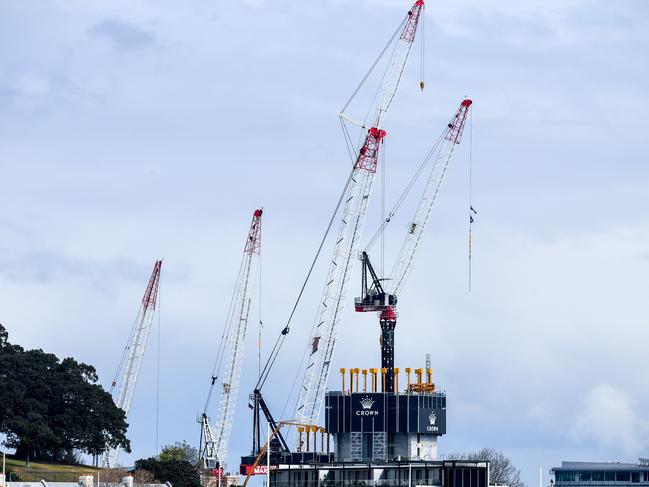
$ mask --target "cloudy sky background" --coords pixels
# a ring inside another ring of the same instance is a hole
[[[267,345],[282,327],[350,166],[336,114],[409,5],[398,0],[257,1],[0,0],[0,318],[14,342],[92,363],[109,386],[155,258],[165,258],[160,295],[160,445],[178,440],[199,441],[195,415],[201,412],[252,209],[264,205],[261,305]],[[646,361],[649,330],[646,300],[649,277],[649,170],[647,166],[649,3],[641,0],[460,1],[429,4],[426,16],[427,90],[420,94],[417,56],[413,56],[386,125],[387,202],[393,201],[464,95],[475,99],[473,122],[474,205],[479,213],[475,227],[473,292],[467,293],[467,205],[468,147],[465,143],[452,168],[415,269],[401,297],[397,358],[399,366],[423,366],[425,353],[432,353],[436,382],[449,393],[448,434],[440,441],[440,454],[494,446],[513,458],[530,486],[538,483],[538,467],[550,468],[565,460],[634,460],[649,453],[649,392]],[[320,265],[308,290],[281,358],[265,391],[274,412],[282,409],[310,330],[326,268]],[[156,335],[154,330],[130,417],[133,454],[122,459],[126,463],[155,453]],[[375,366],[379,359],[376,319],[347,312],[332,369]],[[248,350],[229,462],[236,469],[237,457],[250,449],[250,416],[244,399],[254,384],[255,344],[260,299],[251,312]],[[412,197],[387,235],[386,259],[394,256],[415,203]],[[377,190],[365,235],[379,223]]]

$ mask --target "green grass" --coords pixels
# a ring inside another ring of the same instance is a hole
[[[70,465],[47,462],[30,462],[29,468],[25,466],[25,461],[8,455],[6,458],[6,463],[7,471],[14,471],[22,481],[38,481],[42,479],[54,482],[77,482],[80,475],[91,475],[96,474],[97,469],[93,467],[84,465]]]

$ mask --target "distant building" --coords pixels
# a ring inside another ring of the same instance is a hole
[[[641,459],[638,464],[628,463],[606,462],[562,462],[562,466],[551,469],[551,473],[555,476],[555,487],[586,487],[640,485],[649,485],[649,459]]]

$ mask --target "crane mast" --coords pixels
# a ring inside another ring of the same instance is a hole
[[[424,0],[417,0],[408,12],[403,29],[390,59],[380,87],[375,117],[357,157],[345,195],[339,230],[316,317],[305,353],[306,368],[295,412],[297,418],[304,424],[316,424],[320,413],[328,378],[331,360],[339,332],[343,309],[353,265],[357,257],[359,243],[365,221],[370,196],[378,162],[379,149],[387,133],[381,127],[395,95],[411,50],[424,4]],[[301,447],[296,433],[296,445],[299,451]]]
[[[414,216],[408,226],[408,231],[392,272],[388,292],[384,291],[380,280],[372,268],[367,252],[363,252],[361,259],[363,263],[362,297],[355,300],[355,311],[360,312],[378,311],[381,330],[381,365],[385,378],[385,392],[394,392],[394,332],[397,322],[397,302],[398,296],[412,268],[415,255],[427,225],[432,208],[437,199],[441,186],[453,157],[456,146],[460,143],[472,101],[465,98],[446,127],[432,168]],[[370,273],[373,283],[368,287],[367,272]]]
[[[162,261],[155,261],[154,268],[147,287],[125,351],[123,359],[124,370],[119,391],[116,402],[117,407],[123,410],[127,419],[129,413],[139,373],[152,325],[155,312]],[[103,467],[115,467],[119,453],[119,448],[108,447],[104,453],[102,463]],[[117,384],[114,380],[113,387]]]
[[[227,345],[224,372],[222,376],[221,388],[217,420],[213,431],[210,426],[209,419],[204,412],[202,419],[202,439],[200,456],[206,468],[222,468],[227,456],[243,362],[244,348],[249,312],[252,299],[251,295],[255,285],[260,252],[261,238],[261,220],[263,211],[259,209],[254,212],[245,245],[243,255],[232,301],[231,310],[226,324],[227,336]]]

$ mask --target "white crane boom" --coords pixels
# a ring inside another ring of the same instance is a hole
[[[226,324],[227,340],[224,372],[222,376],[219,406],[217,419],[213,432],[210,427],[208,418],[204,415],[202,421],[202,435],[201,456],[206,467],[224,467],[228,451],[244,355],[244,347],[250,307],[252,299],[252,291],[255,286],[260,253],[261,237],[261,219],[263,211],[259,208],[254,213],[244,249],[244,253],[238,276],[232,301],[231,310]]]
[[[389,294],[398,296],[412,268],[415,255],[428,222],[431,210],[438,197],[441,186],[454,153],[455,147],[460,143],[467,117],[472,101],[465,98],[444,132],[436,157],[413,219],[409,224],[407,234],[391,274]]]
[[[379,148],[386,134],[381,128],[386,114],[394,98],[413,44],[420,17],[424,4],[424,0],[417,0],[408,12],[403,29],[390,59],[379,90],[378,104],[373,126],[369,130],[364,143],[360,150],[345,194],[339,230],[316,317],[305,353],[306,368],[295,411],[296,417],[305,424],[317,424],[329,374],[330,364],[339,332],[349,281],[354,263],[357,259],[358,247],[365,221],[367,209],[377,165]],[[299,440],[296,433],[296,447],[300,449]]]
[[[155,312],[162,261],[156,261],[136,319],[131,332],[120,367],[124,366],[124,370],[117,399],[115,404],[123,410],[127,419],[129,412],[152,324]],[[102,460],[103,467],[116,468],[120,448],[107,447]],[[114,380],[112,388],[117,384]]]

